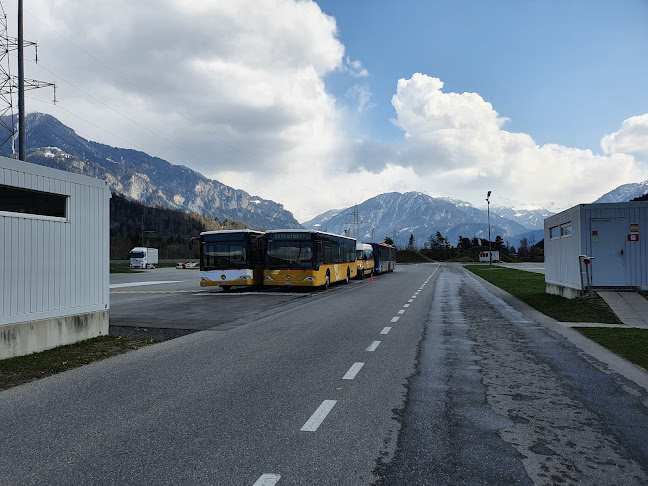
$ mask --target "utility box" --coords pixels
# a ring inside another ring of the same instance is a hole
[[[578,205],[545,219],[544,224],[545,272],[546,292],[572,298],[581,296],[586,289],[588,276],[592,288],[617,288],[640,289],[648,288],[648,202],[640,202],[585,204]]]
[[[109,283],[109,208],[110,192],[105,181],[0,156],[0,359],[28,354],[94,337],[108,333]]]

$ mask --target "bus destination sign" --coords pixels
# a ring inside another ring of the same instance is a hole
[[[311,236],[310,233],[304,232],[297,232],[293,233],[273,233],[269,235],[274,240],[310,240]]]

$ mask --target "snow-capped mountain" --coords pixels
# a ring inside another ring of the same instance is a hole
[[[275,202],[257,197],[210,179],[186,167],[173,164],[140,151],[113,147],[84,139],[50,115],[31,113],[26,116],[26,158],[28,162],[95,177],[106,180],[111,190],[122,194],[131,199],[151,205],[160,205],[167,208],[185,210],[224,220],[229,219],[243,222],[254,228],[297,228],[301,227],[291,213]],[[12,152],[9,140],[2,148],[7,153]]]
[[[488,238],[488,212],[474,207],[470,203],[443,197],[433,197],[417,192],[403,193],[388,193],[379,195],[368,200],[357,206],[358,233],[361,241],[383,241],[385,237],[390,237],[398,246],[406,246],[412,234],[415,239],[415,245],[420,247],[427,240],[438,231],[454,246],[459,236],[471,238],[475,236],[482,238]],[[328,212],[302,224],[307,228],[326,228],[328,232],[356,236],[353,207],[348,209],[335,212],[332,216]],[[498,235],[505,239],[529,230],[522,225],[490,211],[491,237],[493,241]]]
[[[342,212],[346,212],[347,208],[342,209],[333,209],[321,214],[310,220],[301,224],[306,228],[311,228],[320,230],[327,231],[327,222],[333,217],[337,215]]]
[[[637,197],[642,196],[648,192],[648,180],[642,182],[625,184],[620,186],[605,194],[595,201],[593,202],[595,203],[627,202]]]
[[[542,229],[544,225],[544,219],[554,214],[556,214],[544,208],[520,208],[496,206],[491,205],[490,212],[517,222],[529,230],[535,230]]]

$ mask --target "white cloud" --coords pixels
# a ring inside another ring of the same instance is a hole
[[[40,64],[50,72],[29,64],[27,76],[57,82],[59,109],[33,100],[28,101],[28,110],[49,112],[88,138],[124,147],[124,140],[173,163],[184,164],[203,172],[220,170],[245,171],[252,169],[265,171],[266,177],[281,172],[295,152],[305,155],[304,159],[320,163],[316,155],[326,151],[327,144],[335,146],[342,127],[334,99],[326,90],[322,77],[344,67],[344,47],[338,39],[335,19],[324,14],[315,2],[284,0],[220,2],[198,1],[191,4],[178,0],[132,2],[127,0],[100,3],[77,0],[33,1],[27,8],[25,38],[38,38]],[[115,138],[66,112],[76,114],[113,133]],[[76,44],[71,43],[45,26],[42,21]],[[51,95],[39,92],[31,95],[50,100]],[[236,187],[253,191],[239,182]],[[356,70],[362,65],[353,61],[352,66]],[[138,122],[133,123],[120,114]]]
[[[357,112],[363,113],[376,106],[371,100],[373,94],[369,86],[365,85],[360,85],[356,84],[347,90],[346,97],[355,103]]]
[[[442,80],[419,74],[399,81],[392,103],[396,111],[395,123],[405,131],[400,145],[371,139],[358,140],[349,128],[358,116],[344,109],[325,87],[326,75],[337,71],[365,81],[369,74],[360,61],[350,59],[339,39],[336,23],[311,0],[239,0],[230,2],[163,0],[92,2],[77,0],[34,0],[26,7],[25,38],[39,40],[39,58],[44,70],[28,63],[26,77],[56,82],[59,108],[37,101],[52,99],[44,89],[29,92],[28,110],[49,112],[85,137],[112,145],[138,148],[176,164],[183,164],[232,186],[281,203],[303,221],[334,207],[344,207],[388,191],[418,191],[481,203],[487,190],[525,202],[553,200],[571,203],[590,201],[620,184],[647,178],[639,169],[633,157],[617,152],[635,152],[642,122],[633,127],[635,143],[627,146],[625,125],[605,144],[607,156],[556,145],[537,146],[530,135],[505,131],[506,119],[476,93],[444,93]],[[347,92],[358,112],[367,113],[375,101],[368,83],[356,85]],[[85,123],[75,114],[106,129],[114,136]]]
[[[648,161],[648,114],[635,116],[625,120],[618,131],[604,137],[601,142],[601,147],[605,154],[625,153],[634,154]]]
[[[529,134],[508,132],[502,128],[507,120],[499,115],[488,102],[475,93],[444,93],[442,80],[417,73],[410,80],[400,79],[392,102],[397,114],[395,123],[405,131],[406,149],[403,153],[403,163],[410,165],[423,180],[428,181],[434,192],[481,204],[488,189],[493,193],[527,202],[552,200],[564,205],[588,202],[618,185],[643,178],[647,175],[630,155],[620,154],[605,156],[595,154],[590,151],[550,144],[538,146]]]
[[[347,55],[344,60],[344,70],[348,72],[355,77],[367,77],[369,74],[367,69],[363,68],[361,61],[355,60],[352,61]]]

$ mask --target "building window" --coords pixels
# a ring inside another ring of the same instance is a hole
[[[0,185],[0,212],[17,213],[21,215],[43,216],[57,218],[67,218],[67,200],[68,196],[64,195],[38,191],[21,188],[4,186]]]
[[[559,226],[555,226],[555,227],[550,228],[550,238],[552,239],[556,239],[560,237],[560,228]]]
[[[572,226],[571,222],[560,225],[562,226],[561,227],[561,236],[564,237],[572,236]]]

